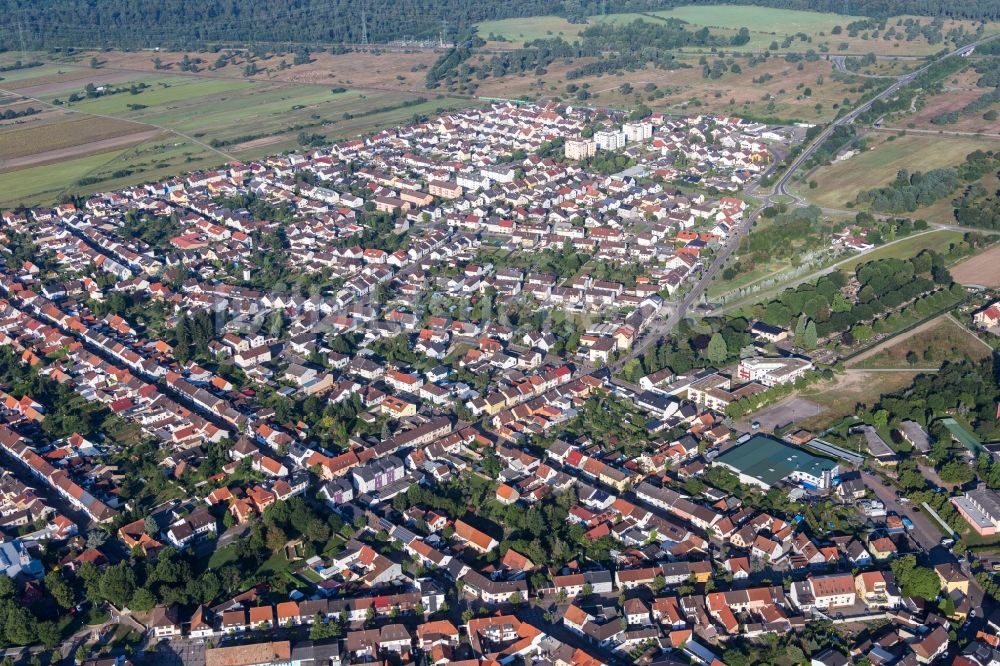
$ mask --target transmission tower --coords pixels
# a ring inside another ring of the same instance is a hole
[[[362,6],[361,17],[361,28],[362,32],[361,39],[361,44],[366,45],[368,44],[367,28],[366,15],[366,10],[364,6]]]
[[[21,54],[22,61],[26,62],[26,51],[25,44],[22,31],[22,25],[20,21],[18,23],[18,36],[20,44]]]

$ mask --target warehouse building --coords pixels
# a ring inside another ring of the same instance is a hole
[[[840,471],[836,461],[810,454],[803,449],[793,446],[773,437],[758,434],[748,438],[744,442],[715,458],[711,464],[726,468],[737,474],[741,482],[768,490],[782,482],[786,482],[812,489],[825,489],[831,487],[833,479]]]

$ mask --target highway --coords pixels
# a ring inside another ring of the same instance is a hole
[[[950,57],[966,54],[979,45],[993,39],[993,35],[955,49],[950,52],[899,78],[881,92],[831,123],[797,156],[775,183],[772,194],[763,196],[763,202],[741,221],[725,241],[699,279],[685,295],[668,316],[652,324],[641,339],[635,344],[628,354],[620,358],[611,368],[617,372],[630,360],[641,356],[646,350],[671,333],[695,303],[699,300],[713,280],[722,270],[765,207],[769,205],[773,196],[790,196],[786,188],[792,177],[838,127],[852,122],[860,115],[869,110],[875,101],[885,99],[896,93],[899,89],[909,84],[934,64]],[[753,187],[746,192],[752,194]]]

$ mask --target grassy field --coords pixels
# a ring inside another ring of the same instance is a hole
[[[728,281],[721,278],[721,277],[712,282],[707,291],[708,298],[713,298],[751,285],[766,278],[776,276],[789,267],[786,263],[775,263],[756,268],[754,270],[740,274],[733,279]]]
[[[478,94],[489,97],[518,97],[523,95],[548,99],[557,96],[570,100],[574,97],[566,91],[568,85],[587,86],[590,96],[588,103],[603,107],[632,108],[640,101],[654,110],[674,112],[767,115],[810,122],[827,121],[833,118],[843,100],[857,97],[851,85],[832,78],[832,63],[824,60],[802,63],[802,69],[777,57],[751,67],[747,58],[736,58],[741,70],[738,74],[728,71],[717,79],[704,79],[698,55],[679,58],[688,68],[673,70],[650,68],[619,74],[595,75],[568,80],[567,73],[590,60],[584,59],[566,64],[561,61],[551,64],[543,76],[510,76],[499,79],[488,78],[480,83]],[[627,82],[634,88],[633,92],[624,95],[619,88]],[[655,98],[645,88],[651,84],[661,95]]]
[[[964,235],[962,231],[948,230],[936,230],[924,233],[919,233],[859,256],[842,264],[841,268],[846,271],[851,271],[860,264],[880,259],[892,258],[907,259],[915,256],[925,249],[933,249],[941,252],[946,251],[949,244],[961,241]]]
[[[893,180],[900,169],[919,170],[925,171],[936,168],[956,165],[962,162],[967,154],[977,149],[995,149],[1000,147],[1000,140],[991,140],[980,137],[956,137],[940,135],[909,135],[903,136],[876,134],[872,136],[871,149],[847,159],[820,168],[810,175],[810,179],[817,181],[817,189],[802,190],[803,195],[823,207],[842,208],[854,200],[861,191],[888,184]]]
[[[636,20],[654,21],[658,18],[676,18],[688,22],[693,28],[708,27],[715,35],[730,36],[744,26],[751,32],[751,42],[739,48],[746,50],[768,49],[773,41],[783,42],[785,37],[797,38],[784,50],[801,51],[822,46],[831,52],[852,54],[925,55],[940,50],[941,44],[931,44],[922,37],[909,41],[902,39],[864,38],[864,33],[851,38],[844,30],[840,35],[831,34],[835,25],[843,27],[860,17],[839,14],[732,5],[699,5],[645,13],[626,13],[590,16],[588,23],[610,22],[621,23]],[[572,42],[586,26],[571,23],[558,15],[488,21],[477,24],[479,35],[487,39],[492,34],[517,44],[546,37],[560,36]],[[973,21],[945,21],[943,34],[958,26],[972,32],[976,26]],[[887,20],[887,26],[893,26],[901,16]],[[920,23],[929,23],[931,19],[918,16]],[[801,33],[806,40],[796,37]]]
[[[81,178],[120,156],[125,150],[108,153],[100,153],[77,159],[0,174],[0,207],[9,207],[19,205],[40,205],[57,201],[66,191],[77,191],[76,183]]]
[[[862,369],[926,367],[937,367],[946,361],[956,361],[964,359],[979,361],[989,356],[991,352],[989,348],[979,341],[967,330],[953,321],[950,317],[942,316],[937,319],[932,327],[921,330],[919,334],[911,335],[884,349],[860,362],[857,367]],[[906,357],[912,350],[916,355],[915,363],[910,363]]]

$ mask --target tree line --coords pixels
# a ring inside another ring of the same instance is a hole
[[[186,48],[223,43],[246,45],[265,43],[359,43],[365,37],[373,43],[405,38],[437,39],[445,19],[452,37],[480,21],[557,14],[579,24],[598,14],[662,10],[694,3],[657,0],[510,0],[506,2],[475,2],[471,0],[441,0],[429,4],[420,0],[290,0],[284,3],[262,3],[251,0],[208,0],[200,3],[187,0],[108,0],[96,3],[91,0],[8,0],[0,24],[3,49],[19,48],[21,37],[28,48],[74,47],[163,48]],[[895,15],[916,15],[983,20],[1000,20],[1000,0],[945,0],[931,3],[924,0],[861,0],[850,7],[851,13],[884,19]],[[845,6],[838,0],[757,0],[749,4],[785,9],[841,13]],[[921,29],[908,27],[907,36]]]

